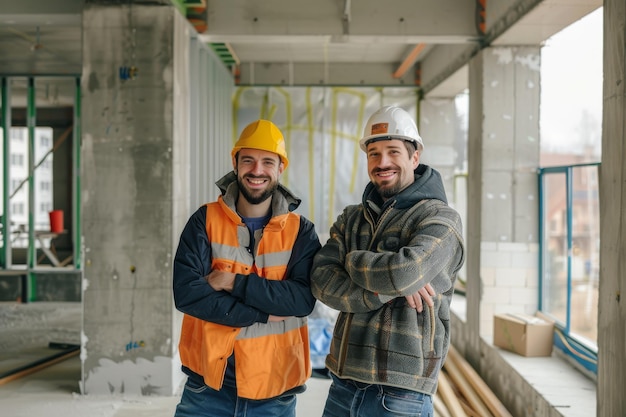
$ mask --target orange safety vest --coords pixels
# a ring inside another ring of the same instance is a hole
[[[236,328],[205,321],[184,314],[179,348],[182,364],[203,377],[205,384],[218,391],[222,386],[228,358],[235,353],[237,393],[239,397],[258,400],[275,397],[291,389],[304,384],[311,375],[308,332],[306,317],[292,317],[280,322],[256,323],[244,328]],[[247,275],[254,273],[267,279],[276,280],[284,279],[291,252],[299,231],[300,216],[294,213],[283,214],[272,218],[263,230],[263,237],[255,244],[257,248],[255,259],[240,242],[239,237],[248,240],[249,233],[239,216],[226,205],[220,196],[217,202],[207,204],[206,229],[211,248],[212,257],[211,264],[213,270],[222,270]]]

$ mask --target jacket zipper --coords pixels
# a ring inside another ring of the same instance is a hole
[[[340,348],[338,362],[338,371],[340,377],[343,372],[343,367],[344,367],[348,349],[349,330],[354,313],[345,313],[347,315],[342,334],[344,335]],[[368,247],[370,251],[380,225],[385,216],[389,213],[395,204],[395,200],[379,217],[375,225],[368,212],[365,216],[367,221],[373,229],[372,238]],[[364,205],[364,209],[367,213],[367,209]]]
[[[396,201],[393,201],[390,205],[378,218],[375,224],[368,211],[368,209],[364,207],[367,213],[366,219],[372,228],[372,237],[367,249],[371,252],[374,241],[375,242],[377,234],[381,224],[384,219],[389,213],[395,205]]]

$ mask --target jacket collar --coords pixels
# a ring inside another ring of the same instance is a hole
[[[404,209],[414,205],[420,201],[426,199],[437,199],[442,201],[447,204],[447,200],[441,176],[438,171],[424,164],[420,164],[414,171],[414,182],[407,187],[395,196],[384,202],[372,182],[369,182],[365,189],[362,201],[365,206],[371,208],[372,204],[378,208],[380,213],[388,207],[394,203],[396,209]]]

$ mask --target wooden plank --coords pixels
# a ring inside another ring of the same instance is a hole
[[[454,360],[451,359],[449,354],[444,366],[444,367],[448,373],[450,379],[460,392],[471,408],[481,417],[491,417],[492,415],[472,386],[461,371]]]
[[[434,405],[435,413],[436,417],[452,417],[438,391],[434,399]]]
[[[438,380],[439,386],[438,390],[452,417],[468,417],[458,399],[456,396],[448,378],[444,372],[440,372]]]
[[[446,363],[450,361],[456,364],[458,368],[480,397],[493,416],[498,417],[512,417],[512,416],[500,400],[499,400],[480,376],[452,345],[450,346]]]
[[[626,190],[626,116],[626,48],[624,48],[626,17],[626,2],[622,0],[605,0],[603,14],[604,23],[603,86],[602,161],[599,172],[600,266],[598,303],[597,338],[598,353],[597,378],[597,417],[626,416],[626,400],[624,395],[626,388],[626,335],[626,262]]]
[[[80,349],[76,349],[67,353],[56,356],[44,362],[42,362],[30,367],[28,367],[18,372],[9,375],[0,379],[0,386],[12,381],[28,375],[50,366],[74,356],[78,355],[80,353]]]
[[[477,413],[472,407],[465,399],[466,398],[461,397],[459,400],[465,412],[467,413],[468,417],[485,417],[487,416],[482,416]]]

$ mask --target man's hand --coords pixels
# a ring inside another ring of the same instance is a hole
[[[219,291],[223,290],[228,292],[232,291],[236,274],[231,272],[212,270],[205,278],[207,282],[214,290]]]
[[[435,292],[431,285],[427,283],[427,285],[419,290],[415,293],[411,295],[405,297],[409,305],[416,310],[421,313],[423,310],[423,301],[428,305],[432,307],[434,304],[432,297],[435,296]]]

